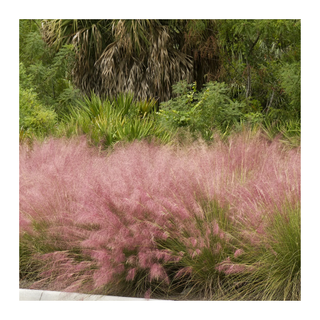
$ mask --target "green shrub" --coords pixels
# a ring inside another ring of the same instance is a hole
[[[264,119],[265,118],[263,114],[260,112],[251,112],[244,114],[242,117],[244,120],[250,124],[254,124],[261,123]]]
[[[281,84],[288,99],[288,110],[292,113],[290,119],[294,116],[300,118],[301,98],[301,71],[300,62],[295,62],[297,63],[285,64],[282,68],[280,74]]]
[[[20,87],[27,89],[32,89],[38,96],[39,103],[52,107],[57,113],[59,117],[64,113],[68,112],[69,105],[73,105],[81,95],[80,91],[73,86],[71,82],[71,71],[74,65],[75,55],[73,45],[64,45],[56,52],[44,42],[40,29],[39,30],[40,21],[30,20],[19,20],[20,34],[19,40],[20,46]]]
[[[161,122],[168,127],[178,127],[189,126],[192,132],[200,132],[205,139],[212,139],[212,129],[217,129],[224,131],[234,124],[239,122],[242,114],[241,110],[245,104],[230,99],[228,95],[229,90],[226,84],[215,82],[210,82],[205,85],[202,91],[196,92],[196,82],[192,85],[188,85],[184,81],[173,86],[173,92],[179,95],[170,101],[161,104],[161,109],[159,112]]]
[[[19,93],[20,102],[19,105],[19,120],[20,130],[28,131],[36,134],[41,135],[47,134],[52,131],[56,123],[57,119],[57,114],[51,109],[43,105],[39,102],[38,97],[36,93],[30,89],[24,89],[20,88]]]

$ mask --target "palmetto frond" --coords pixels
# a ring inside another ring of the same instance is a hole
[[[183,79],[191,80],[192,70],[193,66],[191,58],[175,49],[172,43],[168,27],[160,25],[159,22],[149,21],[137,26],[138,22],[130,23],[120,20],[115,26],[115,41],[107,47],[95,65],[101,70],[102,86],[107,89],[107,94],[113,96],[119,92],[134,91],[136,99],[145,99],[152,96],[160,99],[160,101],[166,100],[171,97],[171,86],[176,82]]]
[[[74,83],[85,93],[95,92],[100,95],[115,96],[121,92],[133,92],[135,99],[146,99],[153,97],[161,101],[169,100],[172,96],[172,85],[181,80],[186,80],[190,83],[196,79],[199,85],[203,84],[205,74],[216,69],[215,62],[205,60],[204,64],[195,59],[194,44],[187,50],[183,50],[185,39],[184,34],[187,23],[185,20],[158,20],[139,19],[135,20],[44,20],[42,25],[43,31],[43,37],[47,43],[59,49],[63,44],[72,43],[77,54],[77,58],[73,73]],[[211,31],[202,33],[201,41],[209,35]]]
[[[57,20],[43,20],[42,27],[42,31],[43,37],[46,42],[57,50],[59,50],[63,44],[73,44],[76,52],[76,62],[73,71],[73,77],[75,85],[85,92],[88,93],[93,90],[99,93],[100,89],[100,77],[94,67],[95,62],[99,59],[103,50],[109,43],[113,41],[111,29],[111,20]]]

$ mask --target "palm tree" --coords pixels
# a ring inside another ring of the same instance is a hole
[[[205,29],[195,29],[191,26],[198,25],[200,20],[192,24],[189,20],[44,20],[42,24],[43,37],[49,45],[55,46],[57,50],[64,44],[73,43],[77,54],[76,63],[73,70],[74,84],[87,94],[91,91],[95,91],[99,95],[115,96],[121,92],[133,92],[136,99],[156,98],[160,101],[166,101],[172,97],[172,85],[181,80],[186,80],[190,83],[197,80],[199,87],[203,84],[205,76],[212,74],[216,74],[218,69],[216,43],[209,28]],[[204,25],[212,27],[210,21]],[[211,43],[215,45],[210,48]]]
[[[99,58],[107,45],[114,41],[111,30],[112,26],[110,20],[42,20],[42,35],[47,44],[54,47],[58,51],[64,44],[73,44],[76,52],[76,59],[73,71],[73,78],[74,84],[84,92],[87,93],[94,90],[97,94],[101,93],[101,77],[98,71],[95,67],[95,63]]]
[[[193,81],[196,81],[198,90],[200,90],[205,82],[219,80],[221,76],[222,69],[218,39],[218,22],[215,20],[183,20],[183,34],[184,42],[181,50],[193,58]]]

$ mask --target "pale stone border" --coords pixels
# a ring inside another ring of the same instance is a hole
[[[112,296],[98,295],[94,295],[75,293],[71,293],[51,291],[36,290],[24,289],[19,289],[19,301],[57,301],[61,300],[66,301],[164,301],[162,300],[152,299],[136,298],[126,297]]]

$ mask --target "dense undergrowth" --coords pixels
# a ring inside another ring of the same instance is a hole
[[[131,296],[186,299],[242,300],[300,300],[300,147],[289,148],[277,138],[270,141],[262,131],[243,130],[239,133],[233,133],[223,141],[217,134],[210,145],[204,142],[173,143],[164,145],[155,140],[117,143],[112,149],[105,150],[88,146],[86,138],[50,138],[43,141],[35,140],[33,144],[21,143],[20,148],[20,278],[31,283],[33,288]]]

